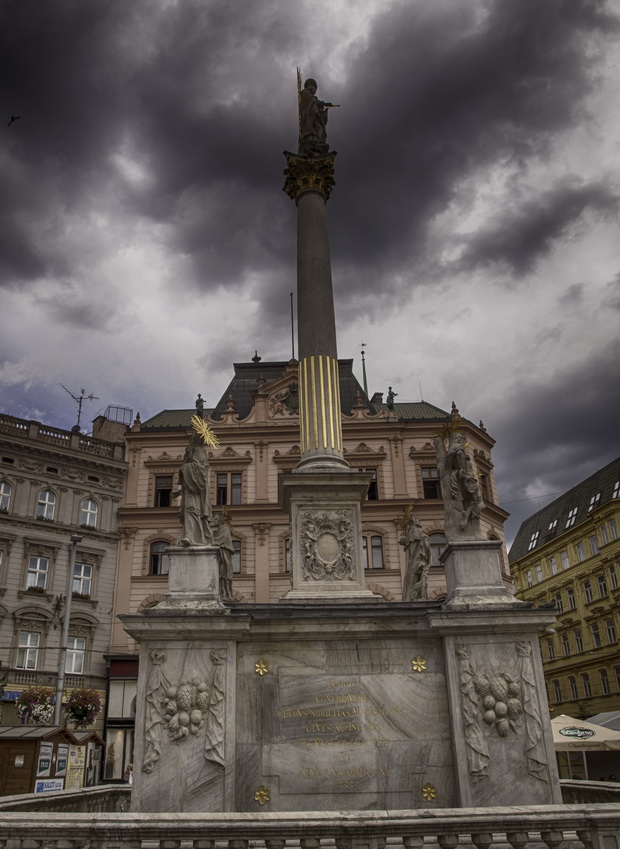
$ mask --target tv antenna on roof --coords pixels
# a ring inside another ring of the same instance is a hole
[[[93,394],[86,395],[85,391],[82,387],[80,396],[75,395],[66,387],[61,382],[61,386],[74,400],[78,406],[77,424],[71,429],[79,431],[82,411],[82,405],[84,400],[98,400],[99,398]]]

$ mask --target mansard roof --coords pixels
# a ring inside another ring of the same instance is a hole
[[[521,525],[509,553],[509,559],[511,563],[526,555],[533,536],[538,530],[537,547],[560,535],[566,530],[584,521],[592,510],[601,506],[613,498],[618,498],[618,483],[620,479],[620,456],[525,520]],[[570,512],[572,520],[567,526]]]

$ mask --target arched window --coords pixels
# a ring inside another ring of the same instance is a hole
[[[52,521],[54,518],[56,503],[56,495],[50,490],[44,490],[39,493],[37,505],[37,518]]]
[[[0,482],[0,511],[8,511],[10,506],[10,501],[12,492],[12,488],[8,482],[2,481],[4,482]]]
[[[383,543],[382,536],[378,534],[364,534],[362,537],[363,557],[364,569],[383,569],[385,565],[384,562]]]
[[[169,558],[165,551],[171,545],[166,541],[156,541],[151,544],[150,548],[149,569],[149,573],[153,575],[167,575],[169,572]]]
[[[79,526],[91,528],[96,528],[97,524],[98,510],[98,505],[93,499],[85,499],[81,504]]]
[[[442,533],[434,533],[429,535],[431,554],[431,566],[435,568],[440,567],[440,556],[446,546],[447,541],[445,535]]]

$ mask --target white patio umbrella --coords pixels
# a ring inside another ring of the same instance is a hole
[[[553,733],[554,746],[556,751],[593,751],[620,750],[620,732],[589,722],[564,715],[552,718],[551,722]]]

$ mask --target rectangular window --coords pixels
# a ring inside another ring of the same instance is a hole
[[[73,588],[72,587],[73,593],[90,597],[91,593],[92,575],[93,566],[89,564],[75,563],[74,567]]]
[[[229,473],[218,473],[216,477],[216,503],[219,505],[241,505],[241,495],[242,477],[241,473],[231,472]]]
[[[612,589],[618,589],[618,576],[617,571],[616,564],[611,564],[609,567],[609,571],[610,585]]]
[[[562,613],[563,611],[563,601],[561,592],[559,592],[555,594],[554,599],[557,607],[558,613]]]
[[[602,643],[598,625],[597,623],[593,623],[590,627],[593,643],[593,647],[597,648],[601,647]]]
[[[578,507],[574,507],[569,511],[565,527],[567,528],[571,527],[575,524],[578,510]]]
[[[562,634],[562,643],[563,653],[565,657],[569,657],[571,653],[570,640],[568,634]]]
[[[372,475],[372,479],[369,485],[366,500],[378,500],[379,496],[378,495],[377,470],[376,468],[364,468],[359,470],[362,472],[368,473]]]
[[[383,569],[384,565],[382,541],[382,537],[378,535],[363,536],[362,539],[364,555],[365,569]]]
[[[592,556],[597,555],[599,551],[597,538],[594,534],[593,536],[589,537],[589,542]]]
[[[557,558],[553,556],[549,558],[549,564],[551,575],[556,575],[557,573]]]
[[[66,659],[65,672],[71,674],[82,674],[84,670],[84,662],[86,647],[86,640],[81,637],[72,637],[68,637]]]
[[[439,499],[442,497],[441,492],[441,487],[438,469],[435,467],[422,467],[421,469],[423,488],[423,497],[426,499]]]
[[[556,703],[560,703],[562,700],[562,694],[561,685],[559,680],[555,680],[551,683],[553,683],[554,693],[554,698]]]
[[[20,630],[18,640],[18,650],[16,664],[17,669],[35,670],[37,668],[38,652],[40,645],[40,634],[37,632],[21,632]]]
[[[590,500],[587,512],[590,512],[597,507],[601,500],[601,492],[599,492],[592,496]]]
[[[589,673],[583,673],[581,677],[582,679],[582,683],[584,692],[584,696],[587,698],[591,697],[591,686],[589,677]]]
[[[599,596],[601,598],[605,598],[608,594],[606,580],[605,576],[602,574],[597,576],[597,580]]]
[[[555,658],[555,654],[553,641],[554,640],[551,639],[547,640],[547,657],[549,661],[553,661]]]
[[[533,586],[533,582],[531,570],[526,570],[525,573],[526,585],[527,587],[531,587]]]
[[[620,497],[620,480],[616,481],[614,487],[612,495],[613,500],[614,499]]]
[[[610,535],[612,540],[617,540],[618,537],[617,524],[615,519],[610,519],[608,523]]]
[[[575,644],[577,652],[579,653],[583,651],[583,643],[581,631],[580,629],[575,629],[574,634]]]
[[[576,603],[575,594],[573,589],[569,587],[567,590],[567,594],[568,606],[569,610],[576,610]]]
[[[581,562],[585,561],[587,556],[586,554],[584,542],[580,542],[575,545],[578,561]]]
[[[552,539],[556,536],[558,523],[558,519],[554,519],[549,525],[545,536],[547,541]]]
[[[576,680],[573,675],[568,678],[569,684],[570,694],[572,700],[577,700],[578,694]]]
[[[561,551],[560,554],[563,571],[568,569],[570,565],[569,556],[567,551]]]
[[[40,589],[45,589],[49,567],[49,558],[36,556],[30,556],[28,562],[27,583],[27,587],[36,587]]]
[[[233,574],[241,574],[241,541],[233,539],[233,547],[232,562]]]
[[[528,551],[532,550],[536,547],[540,533],[539,529],[532,534],[528,547]]]
[[[585,602],[588,603],[592,602],[593,598],[592,589],[590,581],[586,580],[583,584],[583,590],[584,594]]]
[[[607,640],[609,644],[613,644],[617,642],[615,626],[613,619],[605,619],[605,625],[607,636]]]
[[[603,523],[600,527],[600,532],[603,546],[608,544],[609,540],[607,529],[607,526]]]
[[[539,583],[543,581],[543,572],[542,565],[538,564],[535,568],[536,576],[538,584]]]
[[[171,496],[173,484],[173,478],[171,475],[155,476],[155,497],[154,506],[158,508],[169,507],[171,506]]]
[[[604,696],[610,694],[610,687],[607,670],[601,669],[599,672],[599,678],[601,686],[601,691]]]

